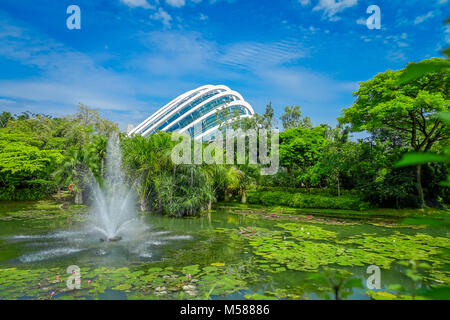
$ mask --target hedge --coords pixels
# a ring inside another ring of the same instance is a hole
[[[338,194],[338,190],[335,188],[303,188],[281,187],[257,186],[251,186],[250,189],[252,191],[272,191],[274,192],[279,191],[294,194],[298,193],[314,195],[318,195],[333,196]],[[358,196],[360,193],[356,190],[347,190],[341,189],[340,192],[341,195],[351,195]]]
[[[266,206],[276,206],[278,205],[296,208],[308,208],[331,209],[363,210],[370,207],[369,203],[362,201],[359,197],[350,195],[334,196],[315,195],[311,194],[297,193],[293,193],[281,191],[247,191],[247,202],[251,204],[260,204]]]

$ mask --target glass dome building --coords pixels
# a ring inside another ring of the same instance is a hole
[[[128,135],[139,134],[145,136],[158,131],[185,133],[196,139],[205,141],[213,139],[215,133],[219,128],[219,121],[228,121],[233,118],[238,114],[240,118],[249,117],[253,116],[254,111],[250,104],[246,102],[240,94],[223,85],[206,85],[187,92],[179,96],[161,108],[129,132]],[[218,115],[217,110],[228,109],[228,112],[223,112]]]

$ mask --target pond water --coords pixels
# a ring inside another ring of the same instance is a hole
[[[5,219],[0,222],[0,299],[236,299],[259,298],[294,299],[322,299],[329,295],[332,299],[331,289],[322,283],[309,279],[312,274],[322,274],[325,267],[352,272],[347,278],[359,279],[363,286],[348,289],[348,299],[368,299],[366,283],[368,265],[375,264],[381,268],[381,291],[396,293],[388,287],[395,284],[402,287],[402,293],[407,294],[415,287],[449,284],[448,255],[441,254],[450,248],[448,231],[437,228],[416,229],[376,226],[368,223],[335,221],[293,220],[282,216],[226,211],[214,211],[200,217],[179,219],[149,214],[140,218],[142,224],[148,226],[147,231],[138,239],[125,239],[115,242],[101,242],[97,234],[87,231],[82,222],[75,222],[67,218],[25,219]],[[81,290],[69,290],[66,285],[67,269],[71,264],[81,267]],[[419,272],[421,280],[414,282],[407,275],[409,267],[401,263],[410,260],[427,263]]]

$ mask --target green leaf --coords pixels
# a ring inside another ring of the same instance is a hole
[[[442,72],[450,70],[450,61],[445,60],[441,59],[442,60],[428,60],[422,61],[418,63],[409,63],[401,75],[398,80],[398,84],[403,84],[417,79],[431,73]]]
[[[398,167],[408,166],[413,165],[422,164],[430,162],[445,162],[446,158],[443,156],[438,154],[430,153],[424,153],[412,152],[410,153],[404,154],[402,159],[398,162],[397,162],[395,166]]]
[[[450,112],[440,112],[438,115],[438,116],[442,121],[448,125],[450,125]]]

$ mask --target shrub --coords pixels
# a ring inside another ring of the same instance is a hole
[[[295,208],[308,208],[331,209],[362,210],[369,208],[369,203],[362,201],[359,197],[350,195],[344,195],[339,197],[335,196],[329,196],[310,194],[285,192],[279,191],[249,191],[247,201],[252,204],[260,204],[266,206],[274,206],[278,205],[287,206]]]
[[[338,194],[338,190],[334,188],[303,188],[281,187],[259,186],[251,186],[251,190],[256,191],[268,191],[275,192],[279,191],[294,194],[300,193],[303,194],[318,195],[333,196]],[[357,196],[361,193],[356,190],[340,190],[341,195],[352,195]]]

